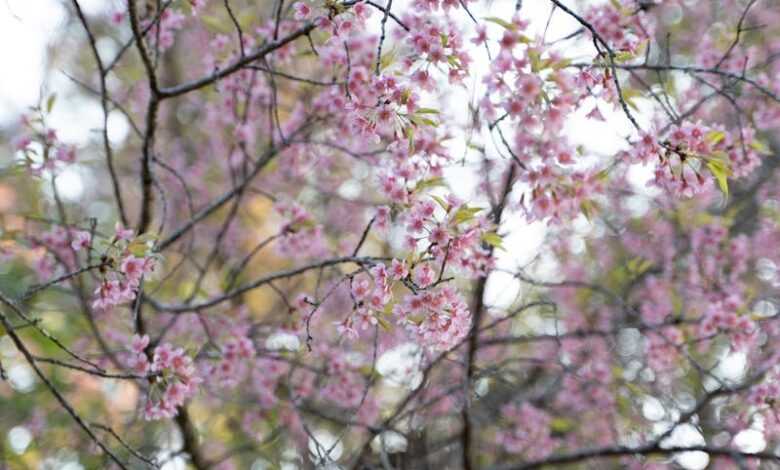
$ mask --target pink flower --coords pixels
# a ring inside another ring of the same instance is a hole
[[[605,122],[606,120],[605,118],[599,109],[598,105],[594,105],[593,109],[586,115],[586,117],[597,120],[598,121]]]
[[[406,266],[405,261],[400,261],[394,258],[391,263],[390,273],[392,278],[395,280],[400,280],[404,278],[408,275],[408,270]]]
[[[76,161],[75,152],[75,147],[71,146],[61,146],[57,148],[55,156],[58,161],[65,163],[72,163]]]
[[[352,293],[356,300],[360,301],[365,298],[368,294],[370,290],[370,282],[368,278],[364,277],[361,277],[352,282]]]
[[[365,331],[371,327],[377,325],[378,322],[376,316],[372,312],[365,308],[359,308],[356,314],[358,324],[359,323],[361,331]]]
[[[311,8],[306,4],[302,2],[298,2],[293,5],[294,12],[294,16],[296,20],[306,20],[310,16],[311,12]]]
[[[357,330],[354,328],[353,323],[351,317],[349,317],[339,322],[335,322],[335,325],[337,325],[337,331],[339,335],[346,336],[347,339],[353,340],[359,337]]]
[[[106,309],[112,306],[122,303],[125,299],[124,290],[119,282],[115,280],[104,280],[98,287],[95,292],[97,299],[93,301],[93,308],[100,310]]]
[[[139,283],[146,270],[146,263],[144,259],[136,257],[132,255],[127,255],[121,262],[120,267],[120,271],[125,275],[127,280],[130,285],[137,286]]]
[[[147,399],[144,411],[144,419],[151,420],[172,417],[176,415],[178,407],[182,406],[186,400],[194,396],[197,391],[197,385],[203,382],[197,373],[191,357],[187,356],[182,348],[175,349],[168,342],[155,347],[151,370],[165,377],[165,382],[156,382],[152,386],[158,388],[166,384],[161,397],[155,400],[151,394]],[[140,357],[135,360],[140,363]]]
[[[130,241],[133,238],[134,232],[132,229],[124,229],[118,221],[115,226],[116,238],[118,240]]]
[[[534,101],[541,91],[541,86],[539,78],[537,76],[530,74],[522,74],[517,80],[517,87],[519,96],[527,102]]]
[[[136,374],[141,375],[146,375],[150,368],[147,357],[142,353],[140,354],[136,354],[131,356],[128,361],[129,368]]]
[[[361,2],[356,4],[351,8],[356,17],[363,21],[367,19],[372,14],[373,10],[369,8],[366,4]]]
[[[148,335],[138,336],[139,335],[134,335],[131,340],[131,347],[132,351],[138,354],[142,353],[149,344],[150,343],[150,339]]]
[[[83,248],[89,248],[91,244],[91,236],[89,232],[83,231],[79,231],[74,234],[71,244],[72,249],[77,251]]]
[[[26,150],[28,146],[32,143],[32,138],[26,135],[24,136],[18,137],[14,139],[13,144],[14,148],[18,151],[22,151]]]
[[[428,287],[434,282],[435,278],[435,273],[433,269],[429,263],[424,263],[419,265],[415,268],[414,275],[414,280],[417,285],[422,288]]]
[[[163,343],[155,348],[153,358],[153,364],[152,366],[153,370],[157,372],[170,367],[171,361],[174,355],[173,347],[168,343]]]
[[[432,79],[429,73],[425,70],[420,69],[412,74],[412,81],[418,86],[424,90],[429,91],[433,89],[434,84]]]
[[[390,208],[386,206],[381,206],[377,208],[375,218],[375,224],[378,229],[385,230],[387,229],[389,224],[390,218]]]
[[[447,243],[450,238],[449,233],[446,228],[440,224],[433,228],[430,233],[429,237],[430,241],[437,244],[442,247],[447,245]]]
[[[476,45],[484,44],[487,40],[487,28],[481,24],[476,27],[477,36],[471,39],[471,42]]]

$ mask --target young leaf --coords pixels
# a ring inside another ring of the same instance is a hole
[[[375,315],[375,317],[379,325],[386,331],[391,331],[392,329],[391,325],[390,324],[387,320],[383,318],[379,315]]]
[[[567,67],[572,63],[572,59],[568,58],[566,58],[554,62],[551,67],[555,70],[559,70]]]
[[[622,97],[625,102],[628,105],[636,111],[640,111],[639,110],[634,100],[637,97],[641,97],[642,93],[638,90],[631,88],[624,88],[622,91]]]
[[[728,186],[728,177],[731,173],[729,168],[727,164],[722,161],[713,159],[707,161],[707,166],[709,170],[716,179],[720,189],[724,193],[727,197],[729,193]]]
[[[630,52],[626,51],[621,51],[615,54],[615,61],[619,63],[626,62],[634,58],[636,56]]]
[[[434,177],[419,181],[415,187],[415,191],[419,191],[424,189],[429,188],[440,186],[445,186],[444,177]]]
[[[431,196],[445,211],[449,211],[449,207],[447,203],[444,199],[440,197],[435,195],[431,195]]]
[[[485,21],[491,22],[499,25],[505,28],[506,29],[513,31],[516,29],[516,26],[512,23],[503,19],[496,17],[487,17],[486,16]]]
[[[469,207],[465,205],[456,211],[451,222],[456,225],[472,220],[482,209],[477,207]]]
[[[706,134],[705,139],[710,145],[716,145],[720,142],[725,138],[725,133],[722,131],[711,131]]]
[[[48,98],[47,100],[46,107],[47,114],[51,112],[56,101],[57,96],[56,93],[52,93]]]
[[[769,155],[772,153],[767,144],[760,140],[756,139],[750,143],[750,147],[760,154]]]
[[[392,49],[385,54],[384,53],[380,59],[380,71],[383,71],[394,63],[396,59],[396,49]]]
[[[494,232],[487,232],[482,235],[481,240],[485,243],[495,248],[504,250],[503,244],[503,240],[501,236]]]
[[[128,251],[135,256],[140,258],[145,256],[148,250],[148,246],[146,242],[141,241],[135,240],[129,244],[127,248]]]

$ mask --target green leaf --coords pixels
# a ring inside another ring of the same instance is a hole
[[[750,147],[760,154],[769,155],[772,153],[767,144],[760,140],[756,139],[750,143]]]
[[[393,329],[392,328],[389,322],[380,316],[379,315],[375,315],[375,319],[376,318],[379,325],[386,331],[390,331]]]
[[[635,55],[630,52],[626,51],[621,51],[617,53],[616,53],[614,57],[615,61],[619,63],[625,62],[629,61],[635,57]]]
[[[648,270],[652,265],[652,261],[643,258],[638,256],[628,261],[627,266],[629,272],[637,276],[642,274]]]
[[[630,88],[624,88],[622,91],[622,97],[625,102],[632,108],[636,111],[640,111],[634,101],[634,98],[642,96],[642,93],[638,90]]]
[[[229,30],[226,28],[225,23],[221,18],[215,15],[200,15],[199,18],[201,22],[205,25],[208,30],[212,32],[216,32],[227,33]]]
[[[485,17],[487,18],[482,18],[486,21],[494,23],[499,25],[505,28],[506,29],[513,31],[516,29],[516,26],[512,23],[503,19],[496,17]]]
[[[501,236],[494,232],[487,232],[482,235],[481,240],[485,243],[495,248],[505,250],[503,246],[503,240]]]
[[[435,177],[419,181],[415,187],[415,191],[420,191],[424,189],[440,186],[445,186],[445,182],[443,177]]]
[[[530,59],[532,70],[533,72],[537,72],[542,69],[541,64],[541,57],[539,52],[533,49],[527,49],[527,53]]]
[[[441,113],[437,110],[432,108],[420,108],[415,111],[415,114],[437,114]]]
[[[151,241],[156,241],[158,238],[157,234],[156,234],[152,232],[149,232],[142,234],[134,239],[145,243]]]
[[[51,113],[51,112],[56,101],[57,96],[56,93],[52,93],[47,99],[46,108],[47,113]]]
[[[380,60],[380,71],[383,71],[394,63],[397,55],[396,51],[394,48],[387,52],[388,53],[383,54]]]
[[[550,428],[552,432],[559,433],[565,433],[573,429],[573,422],[565,418],[555,417],[550,422]]]
[[[434,195],[430,195],[445,211],[449,211],[449,206],[446,201],[442,198],[438,196]]]
[[[594,206],[591,200],[583,200],[580,206],[580,210],[583,215],[585,216],[588,221],[590,221],[594,212]]]
[[[290,225],[290,229],[296,232],[301,230],[314,228],[316,225],[315,221],[310,219],[305,219],[296,222]]]
[[[550,58],[544,58],[546,59],[541,60],[539,64],[539,69],[542,70],[549,68],[555,63],[554,59]]]
[[[725,133],[722,131],[709,131],[705,136],[705,140],[711,145],[716,145],[720,142],[725,138]]]
[[[552,68],[555,70],[559,70],[567,67],[572,63],[572,59],[568,58],[564,58],[566,59],[559,60],[552,64]]]
[[[452,219],[452,223],[456,225],[473,220],[477,213],[478,213],[484,209],[476,207],[469,207],[465,205],[457,210]]]
[[[712,159],[707,161],[707,167],[717,181],[720,189],[727,197],[729,193],[728,186],[728,176],[732,173],[726,163],[720,160]]]
[[[128,251],[135,256],[140,258],[145,256],[148,250],[148,246],[146,242],[141,241],[135,240],[129,244],[127,248]]]
[[[649,39],[646,39],[639,43],[639,44],[635,49],[634,56],[637,57],[645,55],[649,43]]]
[[[426,125],[432,127],[437,127],[438,123],[428,118],[415,115],[410,115],[409,119],[414,125],[421,126]]]

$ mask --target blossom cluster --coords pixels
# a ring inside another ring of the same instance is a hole
[[[300,204],[290,201],[276,203],[275,209],[285,220],[281,230],[282,236],[276,247],[280,254],[287,256],[293,256],[297,258],[315,257],[321,255],[327,251],[327,247],[323,231],[323,226],[317,223],[313,216]]]
[[[558,440],[551,436],[551,418],[545,411],[525,402],[518,406],[513,403],[504,405],[501,409],[502,419],[507,421],[506,428],[498,433],[497,439],[507,452],[526,455],[530,459],[540,459],[550,454],[559,444]]]
[[[510,21],[500,23],[504,31],[499,41],[500,51],[492,61],[490,72],[483,78],[488,91],[479,103],[489,122],[489,130],[498,133],[513,161],[522,167],[519,178],[530,189],[520,195],[518,206],[529,220],[561,221],[583,212],[587,214],[594,208],[595,199],[604,192],[603,175],[599,170],[578,165],[582,156],[580,150],[569,144],[562,132],[565,117],[580,107],[584,99],[598,83],[606,92],[614,88],[603,74],[594,73],[585,77],[575,75],[566,69],[567,60],[540,39],[527,36],[528,23],[517,15]],[[515,125],[512,143],[505,138],[500,128],[505,121]],[[490,37],[484,30],[473,41],[489,43]]]
[[[210,376],[224,387],[235,387],[239,382],[242,377],[246,375],[246,363],[255,356],[255,349],[254,345],[250,339],[244,336],[231,337],[222,347],[221,359],[213,368]]]
[[[38,257],[34,267],[39,278],[43,280],[51,277],[55,271],[57,262],[63,263],[69,268],[75,268],[77,252],[92,250],[92,235],[87,231],[56,226],[32,239],[33,246],[41,248],[45,251]]]
[[[633,53],[637,52],[643,42],[648,40],[653,33],[652,26],[641,13],[634,14],[637,1],[631,0],[622,5],[618,2],[612,2],[592,7],[584,16],[585,20],[592,25],[602,39],[606,41],[611,48],[615,50]]]
[[[178,413],[177,409],[196,394],[198,387],[202,380],[198,373],[191,357],[187,355],[182,348],[175,348],[167,342],[156,346],[149,357],[147,351],[150,341],[148,335],[141,336],[135,335],[131,340],[131,346],[128,359],[128,364],[135,373],[141,375],[148,375],[150,379],[150,388],[145,406],[143,415],[146,420],[154,420],[174,417]]]
[[[355,312],[346,318],[336,323],[339,334],[344,334],[347,338],[356,339],[359,335],[358,330],[364,331],[373,326],[377,325],[384,315],[386,307],[392,298],[392,283],[405,278],[408,274],[404,263],[393,259],[393,265],[389,273],[384,264],[379,264],[369,270],[369,274],[358,275],[351,280],[351,295],[355,304]]]
[[[76,162],[76,147],[60,140],[56,130],[47,126],[45,120],[47,114],[51,112],[56,96],[52,95],[48,100],[46,111],[40,110],[36,115],[22,116],[21,125],[26,130],[15,138],[13,144],[14,149],[22,158],[22,162],[34,176],[41,176],[44,172],[53,173]]]
[[[743,177],[752,173],[761,162],[758,144],[754,144],[754,132],[747,128],[735,130],[736,136],[722,129],[714,128],[698,123],[686,123],[673,127],[668,133],[666,139],[660,140],[650,134],[644,134],[629,152],[631,159],[638,162],[655,164],[654,178],[650,184],[666,189],[673,194],[689,197],[702,192],[709,187],[712,180],[706,173],[711,173],[723,190],[726,177]]]
[[[410,273],[404,261],[394,259],[389,270],[384,264],[380,263],[370,269],[368,274],[361,274],[351,280],[350,295],[354,304],[354,310],[351,314],[335,323],[339,334],[348,339],[355,340],[360,336],[360,332],[381,324],[385,329],[391,328],[388,320],[392,320],[415,338],[432,349],[446,350],[458,344],[468,333],[471,323],[471,314],[466,303],[459,292],[451,286],[435,286],[438,275],[431,262],[420,262]],[[398,302],[393,302],[393,284],[403,285],[406,290],[411,287],[413,291],[406,294]]]
[[[91,306],[98,310],[104,310],[134,300],[143,278],[154,272],[156,259],[150,248],[146,237],[134,237],[133,232],[117,225],[116,233],[109,245],[104,257],[106,266],[102,280],[94,292],[95,298]]]
[[[166,8],[159,13],[159,21],[155,12],[149,12],[146,19],[141,21],[141,27],[145,30],[149,31],[147,35],[152,46],[159,48],[160,51],[164,51],[173,46],[175,40],[176,32],[180,30],[185,26],[186,16],[179,11],[173,8]]]
[[[426,292],[409,294],[392,309],[399,325],[419,337],[422,343],[439,350],[447,350],[459,344],[467,335],[471,326],[471,313],[466,302],[458,291],[451,286],[445,286]]]
[[[730,343],[735,350],[749,350],[755,343],[758,338],[759,328],[747,315],[739,315],[737,309],[741,306],[742,300],[734,296],[721,302],[713,303],[702,316],[702,320],[699,326],[699,334],[703,337],[710,337],[720,332],[723,332],[730,336]]]

